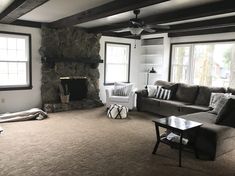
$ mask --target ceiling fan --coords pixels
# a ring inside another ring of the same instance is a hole
[[[132,12],[135,14],[135,18],[129,20],[129,27],[127,28],[133,36],[134,35],[139,35],[144,31],[149,32],[147,33],[152,33],[156,32],[156,29],[169,29],[169,26],[165,25],[149,25],[145,24],[145,22],[139,18],[138,17],[139,13],[140,15],[140,11],[141,10],[137,9]]]

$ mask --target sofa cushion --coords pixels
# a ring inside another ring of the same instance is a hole
[[[235,99],[229,98],[231,99],[228,99],[226,103],[221,110],[218,115],[216,120],[216,124],[224,125],[228,126],[233,127],[235,128],[235,110],[234,112],[235,106]]]
[[[170,99],[175,99],[175,97],[178,85],[177,83],[168,82],[166,81],[159,80],[155,82],[155,85],[161,86],[161,87],[166,89],[171,90],[171,95]]]
[[[184,102],[187,102],[192,104],[194,101],[196,97],[198,90],[198,86],[194,85],[189,85],[180,83],[179,85],[178,83],[178,86],[176,94],[176,100]]]
[[[181,111],[186,114],[194,113],[201,112],[205,112],[210,110],[210,108],[206,106],[192,105],[187,105],[182,107],[181,106]]]
[[[235,88],[232,88],[228,87],[227,89],[227,93],[232,93],[232,95],[235,95]]]
[[[225,88],[221,87],[211,87],[203,86],[199,86],[198,96],[197,94],[197,96],[194,104],[199,105],[205,106],[209,106],[210,99],[211,95],[212,92],[217,93],[225,93]]]
[[[173,115],[179,115],[183,114],[181,112],[181,107],[187,105],[185,104],[189,104],[187,102],[183,102],[174,100],[160,100],[159,98],[161,113],[162,111],[166,112],[164,113],[166,116]]]
[[[188,102],[184,102],[175,100],[160,100],[160,106],[168,105],[177,106],[175,107],[180,107],[185,105],[189,105],[189,103]]]
[[[129,101],[129,97],[127,96],[110,96],[110,98],[109,98],[111,102],[128,102]]]

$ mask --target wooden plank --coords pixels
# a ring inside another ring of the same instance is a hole
[[[0,14],[0,22],[3,23],[10,23],[14,22],[18,18],[22,16],[27,13],[43,4],[49,0],[15,0],[13,3]]]
[[[161,14],[157,15],[152,15],[141,19],[144,20],[146,24],[157,24],[173,22],[177,21],[193,19],[203,17],[214,15],[217,15],[226,13],[235,12],[235,5],[234,0],[228,0],[224,1],[220,1],[194,7],[174,11]],[[90,29],[88,29],[88,31],[96,33],[98,33],[106,31],[112,31],[121,29],[129,26],[129,21],[125,21],[125,22],[110,24],[112,25],[107,25],[99,27],[95,27]]]
[[[13,22],[12,21],[11,25],[15,25],[27,27],[40,28],[41,28],[42,24],[39,22],[29,21],[21,20],[17,20]]]
[[[174,37],[189,36],[200,35],[213,34],[222,33],[235,32],[235,26],[231,26],[229,27],[225,27],[214,29],[207,29],[199,30],[179,32],[174,32],[168,33],[169,38],[170,37]]]
[[[170,0],[115,0],[100,6],[81,12],[71,16],[60,19],[49,24],[53,27],[65,27],[82,23],[102,18],[114,15],[125,12],[144,7],[165,2]]]

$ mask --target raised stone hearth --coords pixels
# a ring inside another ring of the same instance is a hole
[[[100,62],[100,58],[99,54],[100,44],[99,45],[100,36],[93,34],[89,34],[75,27],[62,29],[53,29],[42,27],[42,46],[40,50],[40,53],[42,57],[42,81],[41,92],[42,100],[44,108],[47,112],[54,112],[95,107],[103,105],[99,97],[99,81],[100,73],[99,75],[98,65]],[[87,96],[82,99],[74,101],[73,100],[66,104],[61,103],[60,98],[59,86],[63,77],[78,78],[76,77],[86,78],[87,86]]]

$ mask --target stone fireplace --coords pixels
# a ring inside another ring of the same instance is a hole
[[[99,73],[98,66],[102,61],[99,55],[100,43],[99,45],[100,35],[89,34],[84,31],[74,27],[61,29],[54,29],[43,27],[42,30],[42,46],[40,50],[40,53],[42,57],[42,80],[41,93],[44,110],[48,112],[54,112],[95,107],[103,105],[99,97]],[[67,86],[70,96],[69,103],[61,103],[59,87],[61,84],[63,87]]]

